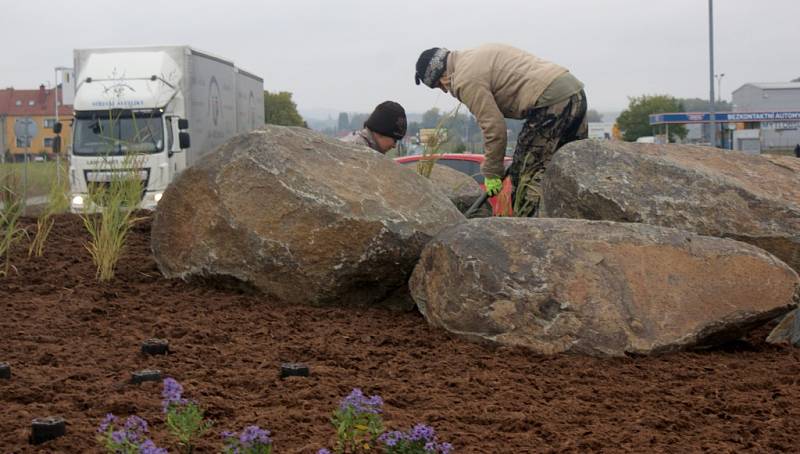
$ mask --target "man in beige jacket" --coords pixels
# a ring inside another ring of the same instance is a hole
[[[557,149],[566,143],[587,137],[586,109],[587,105],[583,84],[565,68],[513,47],[500,44],[488,44],[472,49],[452,52],[444,48],[432,48],[421,53],[416,65],[415,83],[449,92],[467,106],[476,119],[483,133],[486,157],[481,169],[485,178],[487,194],[496,195],[502,187],[503,163],[507,141],[505,118],[524,119],[525,123],[520,133],[509,172],[514,186],[514,208],[516,216],[533,216],[537,213],[540,197],[540,182],[543,171]]]

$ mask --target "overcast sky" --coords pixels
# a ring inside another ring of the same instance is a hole
[[[253,1],[239,0],[84,0],[62,3],[47,0],[0,0],[0,87],[32,88],[53,78],[54,66],[72,66],[72,49],[124,45],[186,44],[233,60],[239,66],[263,77],[267,91],[292,91],[301,112],[367,112],[387,98],[401,102],[409,112],[422,112],[432,107],[447,109],[455,105],[450,96],[413,83],[414,66],[420,51],[439,45],[454,50],[491,42],[509,43],[567,67],[585,84],[590,107],[604,112],[625,109],[628,96],[665,93],[680,97],[709,98],[708,2],[704,0],[480,0],[372,1],[332,0]],[[715,71],[722,74],[722,98],[729,99],[732,91],[747,82],[787,81],[800,75],[799,19],[800,0],[717,0],[715,4]]]

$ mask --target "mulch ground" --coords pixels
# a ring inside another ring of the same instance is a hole
[[[0,380],[0,452],[99,453],[94,431],[106,413],[143,416],[150,422],[155,442],[176,452],[164,428],[159,383],[127,384],[133,370],[158,369],[184,384],[185,396],[200,402],[216,426],[201,439],[198,452],[219,452],[219,432],[256,424],[272,431],[276,453],[312,453],[335,442],[329,419],[333,409],[355,386],[384,398],[386,426],[405,430],[418,421],[434,426],[442,439],[453,443],[456,453],[602,452],[797,452],[800,429],[800,350],[764,344],[768,326],[737,343],[710,351],[642,358],[598,359],[562,355],[543,358],[519,349],[496,349],[463,341],[428,326],[418,313],[394,313],[378,310],[285,306],[256,295],[161,278],[149,249],[149,221],[141,222],[133,231],[115,279],[110,284],[97,284],[85,243],[87,236],[77,216],[59,216],[43,257],[28,259],[20,250],[14,257],[15,272],[0,281],[0,361],[12,364],[12,380]],[[67,436],[38,446],[27,444],[32,418],[58,414],[68,420]],[[168,338],[172,353],[164,357],[141,355],[140,342],[151,337]],[[311,367],[311,377],[279,379],[278,372],[281,362],[305,362]]]

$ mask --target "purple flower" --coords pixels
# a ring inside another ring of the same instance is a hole
[[[143,419],[135,415],[127,417],[124,427],[127,432],[132,433],[148,433],[148,427],[147,422]]]
[[[118,431],[113,431],[111,435],[111,439],[113,443],[120,444],[124,443],[128,440],[127,436],[127,432],[123,430],[116,430]]]
[[[168,451],[166,449],[157,447],[151,439],[146,439],[139,447],[139,454],[168,454]]]
[[[112,432],[112,441],[116,443],[130,442],[135,443],[144,438],[144,434],[147,433],[148,429],[146,421],[139,417],[134,415],[127,418],[122,429],[121,430]]]
[[[171,405],[183,405],[189,402],[187,400],[182,398],[183,389],[179,382],[172,378],[168,377],[163,380],[164,387],[162,394],[163,399],[162,402],[162,406],[165,414],[168,410]]]
[[[118,420],[112,413],[108,413],[104,418],[101,423],[97,431],[99,433],[105,433],[108,429],[110,427]]]
[[[182,385],[174,379],[170,377],[163,380],[164,387],[162,392],[162,396],[165,400],[170,402],[181,399],[183,391]]]
[[[391,432],[386,432],[379,436],[378,441],[385,444],[387,446],[392,447],[396,446],[398,442],[406,439],[406,435],[404,433],[397,431],[393,431]]]
[[[239,440],[243,447],[251,447],[258,444],[263,445],[268,445],[272,442],[269,437],[270,432],[254,425],[252,425],[245,428],[240,435]]]
[[[322,448],[316,453],[319,454],[331,454],[331,453],[328,449],[324,448]]]
[[[236,437],[236,433],[231,431],[222,431],[221,434],[222,438],[225,439],[235,438]]]
[[[354,388],[350,394],[340,402],[340,410],[345,411],[350,408],[357,413],[368,413],[377,414],[382,412],[381,407],[383,402],[380,396],[376,395],[367,398],[359,388]]]
[[[438,443],[436,439],[435,430],[431,427],[421,423],[416,425],[407,432],[392,431],[383,433],[377,440],[387,448],[392,448],[397,447],[405,451],[411,449],[411,452],[419,452],[422,448],[424,453],[431,454],[449,454],[452,449],[452,445],[448,443]]]
[[[432,428],[423,424],[416,424],[412,429],[409,435],[410,441],[424,441],[429,442],[435,440],[435,430]]]

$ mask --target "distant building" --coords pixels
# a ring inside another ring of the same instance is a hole
[[[602,122],[588,122],[588,138],[593,139],[604,139],[609,140],[614,138],[614,123]]]
[[[786,83],[746,83],[732,93],[733,112],[800,112],[800,82],[788,82]],[[733,131],[734,139],[734,147],[741,150],[755,152],[764,150],[787,149],[792,150],[800,141],[800,121],[761,121],[759,122],[747,122],[737,124],[737,129]]]
[[[421,128],[419,131],[419,139],[421,143],[429,146],[432,145],[440,145],[447,141],[447,129],[445,128],[438,129],[438,134],[437,132],[437,128]]]
[[[54,134],[53,129],[55,122],[55,98],[53,89],[46,89],[42,84],[38,90],[17,90],[13,88],[0,89],[0,155],[16,160],[22,160],[26,151],[32,155],[50,153]],[[67,146],[72,140],[72,129],[71,124],[73,109],[71,105],[60,105],[58,113],[59,120],[62,124],[62,153],[66,152]],[[15,136],[15,124],[22,119],[32,119],[37,127],[37,135],[27,142]],[[62,94],[60,90],[58,94],[60,100]]]

